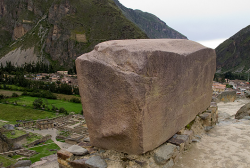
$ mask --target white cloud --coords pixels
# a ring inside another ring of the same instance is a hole
[[[224,38],[222,39],[216,39],[212,40],[200,41],[196,41],[199,43],[207,47],[212,48],[214,49],[227,39]]]
[[[243,28],[250,24],[249,20],[250,12],[249,8],[250,4],[249,0],[209,0],[175,0],[171,1],[161,0],[119,0],[123,5],[129,8],[135,9],[139,9],[143,11],[151,13],[155,15],[165,22],[169,26],[183,34],[187,36],[189,39],[197,41],[206,40],[225,38],[229,38]]]

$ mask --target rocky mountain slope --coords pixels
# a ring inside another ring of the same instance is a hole
[[[114,0],[114,1],[119,8],[121,9],[123,13],[128,19],[134,23],[145,32],[148,36],[148,37],[153,39],[156,38],[165,38],[182,39],[186,39],[188,38],[175,30],[171,28],[164,22],[154,15],[149,13],[138,10],[135,10],[127,8],[121,4],[118,0]]]
[[[241,30],[237,33],[225,41],[216,48],[217,60],[217,70],[220,72],[230,71],[235,72],[244,72],[249,70],[250,68],[250,25]]]
[[[58,68],[68,69],[73,65],[76,58],[82,54],[92,50],[96,44],[104,41],[118,39],[136,39],[147,38],[152,35],[148,35],[128,19],[117,6],[113,0],[0,0],[0,62],[4,64],[8,61],[20,66],[26,62],[35,62],[40,61],[52,64]],[[177,38],[180,36],[176,35],[170,38]]]

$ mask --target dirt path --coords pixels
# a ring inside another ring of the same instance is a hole
[[[46,129],[44,130],[25,130],[27,131],[40,134],[44,136],[48,134],[52,136],[51,140],[52,140],[62,149],[66,149],[71,146],[73,145],[65,143],[57,141],[56,142],[57,130],[55,129],[50,129],[46,130]],[[58,159],[52,161],[48,161],[44,163],[38,164],[36,167],[35,165],[31,167],[40,168],[59,168],[59,166],[57,160]]]
[[[173,168],[236,168],[250,168],[250,120],[238,120],[234,119],[234,116],[240,107],[247,103],[249,103],[250,101],[249,99],[239,99],[234,102],[230,103],[218,103],[219,111],[219,124],[216,125],[216,127],[206,134],[203,135],[201,141],[191,145],[189,149],[184,153],[177,163]]]

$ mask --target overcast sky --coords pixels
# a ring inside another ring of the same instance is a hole
[[[188,37],[188,39],[199,42],[209,47],[214,48],[226,39],[230,37],[239,31],[246,26],[250,25],[250,0],[119,0],[123,5],[129,8],[142,10],[142,11],[151,13],[155,15],[165,22],[169,26],[183,34]]]

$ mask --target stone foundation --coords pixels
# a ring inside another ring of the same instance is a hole
[[[135,155],[119,152],[112,150],[105,150],[100,148],[94,147],[88,142],[82,142],[78,144],[79,148],[77,150],[84,151],[82,148],[89,150],[87,154],[83,152],[83,154],[79,156],[79,152],[75,154],[63,149],[57,152],[59,167],[62,168],[80,168],[84,167],[105,168],[122,168],[126,167],[141,168],[141,167],[146,168],[170,168],[176,163],[183,152],[189,148],[191,143],[195,143],[201,140],[203,134],[210,130],[217,123],[218,117],[218,108],[216,103],[212,102],[209,108],[203,112],[197,115],[193,121],[189,123],[186,127],[182,129],[167,141],[157,148],[144,154],[139,155]]]

